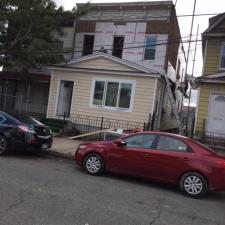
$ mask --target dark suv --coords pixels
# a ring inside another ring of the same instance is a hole
[[[7,112],[0,111],[0,155],[4,155],[11,149],[37,149],[35,150],[51,148],[52,143],[52,132],[49,127],[46,126],[32,117],[22,114]]]

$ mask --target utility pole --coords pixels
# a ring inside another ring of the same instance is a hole
[[[199,29],[199,25],[198,23],[197,30],[196,42],[195,45],[194,56],[192,69],[191,80],[193,79],[195,65],[196,57],[197,44],[198,40]],[[191,98],[192,88],[190,85],[189,96],[188,106],[187,115],[187,122],[189,117],[190,111],[190,106]]]
[[[192,16],[191,27],[190,34],[190,38],[188,48],[187,59],[185,71],[185,79],[188,79],[187,76],[188,65],[190,52],[191,43],[193,30],[194,20],[195,14],[196,4],[196,0],[194,0],[194,4]],[[185,132],[186,133],[188,129],[188,117],[186,120],[186,125],[185,123],[186,127]],[[182,104],[181,111],[183,107],[183,101]],[[190,99],[190,96],[189,97]]]

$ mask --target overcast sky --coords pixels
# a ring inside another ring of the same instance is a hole
[[[197,0],[196,5],[196,9],[195,14],[204,14],[221,13],[225,12],[225,0]],[[192,14],[194,4],[194,0],[173,0],[174,4],[177,2],[176,7],[177,15],[188,15]],[[213,16],[196,16],[195,18],[193,32],[193,39],[196,40],[197,26],[199,23],[199,33],[201,34],[208,26],[208,19]],[[181,32],[181,37],[185,37],[190,34],[191,24],[191,17],[179,17],[179,24]],[[198,42],[197,47],[196,65],[194,71],[194,76],[200,76],[202,72],[202,53],[201,42]],[[75,1],[69,0],[54,0],[59,5],[63,5],[65,9],[69,10],[73,8],[76,3],[84,3],[88,1],[84,0],[79,0]],[[192,71],[193,58],[194,54],[195,43],[192,43],[191,46],[190,57],[188,73],[190,74]],[[106,2],[118,2],[118,0],[109,0],[111,1],[103,0],[92,0],[91,3]],[[119,0],[119,2],[138,2],[138,0],[128,0],[130,1],[124,0]],[[195,103],[197,94],[194,91],[192,103]],[[201,35],[199,35],[198,38],[201,39]],[[184,47],[187,49],[187,43]],[[187,40],[187,38],[184,39]]]

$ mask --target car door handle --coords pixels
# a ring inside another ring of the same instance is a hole
[[[191,160],[187,157],[185,157],[184,156],[183,161],[189,161]]]
[[[150,157],[150,154],[143,154],[144,157]]]

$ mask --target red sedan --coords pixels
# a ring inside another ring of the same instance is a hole
[[[217,155],[214,151],[203,145],[189,138],[174,134],[159,132],[143,132],[131,135],[112,141],[106,141],[87,143],[79,146],[75,154],[75,159],[78,165],[82,166],[89,175],[100,175],[102,172],[107,171],[155,180],[179,186],[182,192],[187,195],[193,197],[202,197],[209,190],[225,190],[225,157]]]

